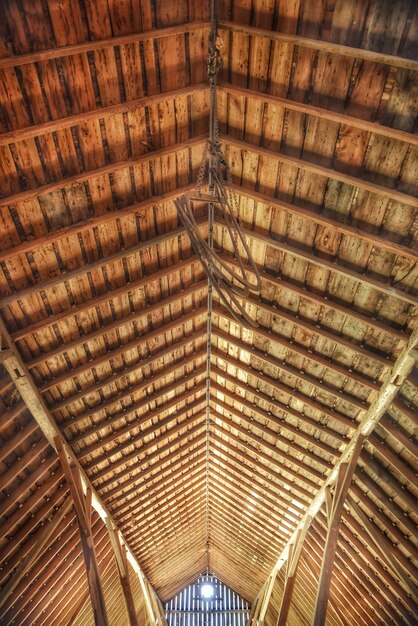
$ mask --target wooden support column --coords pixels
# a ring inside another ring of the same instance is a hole
[[[366,438],[364,434],[359,434],[350,459],[340,465],[337,478],[334,485],[326,489],[326,505],[328,521],[328,528],[322,561],[312,626],[324,626],[328,603],[329,592],[341,520],[344,505],[361,450],[364,442]]]
[[[300,556],[304,543],[304,541],[312,519],[311,517],[307,517],[306,521],[303,527],[299,529],[295,538],[294,542],[289,545],[289,556],[286,564],[285,585],[278,617],[277,626],[286,626],[290,607],[299,564]]]
[[[252,605],[250,617],[249,621],[247,626],[255,626],[258,622],[261,608],[266,594],[266,590],[268,583],[269,579],[267,579],[262,587],[259,592]]]
[[[132,591],[129,579],[128,562],[125,548],[121,546],[118,532],[110,519],[106,518],[106,523],[108,530],[118,571],[121,586],[129,619],[129,626],[139,626],[136,613]]]
[[[167,622],[164,615],[164,610],[157,597],[153,589],[147,580],[147,584],[149,595],[155,618],[155,624],[161,625],[163,626],[167,626]]]
[[[276,580],[278,571],[273,570],[267,581],[266,588],[261,601],[259,610],[258,621],[259,626],[264,626],[265,621],[265,617],[270,600],[274,584]]]
[[[91,520],[92,512],[92,491],[88,485],[85,495],[82,486],[81,476],[76,466],[69,461],[61,439],[56,436],[55,443],[63,471],[65,475],[70,491],[72,497],[78,523],[90,594],[95,624],[97,626],[109,626],[106,610],[104,596],[102,588],[93,539]]]

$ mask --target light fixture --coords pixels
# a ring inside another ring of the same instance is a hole
[[[214,587],[212,584],[208,583],[204,583],[201,587],[201,595],[202,599],[209,601],[209,600],[213,599],[214,595]]]

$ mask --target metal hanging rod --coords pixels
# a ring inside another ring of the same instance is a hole
[[[223,155],[219,135],[219,128],[217,112],[217,78],[222,65],[222,58],[219,43],[217,24],[217,1],[211,0],[211,29],[209,37],[208,77],[210,93],[209,137],[206,142],[195,190],[178,198],[175,202],[180,219],[188,233],[194,250],[209,280],[208,317],[211,317],[212,291],[216,291],[222,304],[227,308],[237,322],[246,327],[258,326],[251,318],[238,298],[244,298],[252,292],[258,294],[261,290],[261,279],[239,221],[239,209],[238,200],[232,185],[232,179],[228,165]],[[234,256],[238,263],[238,270],[233,269],[215,252],[213,238],[215,208],[224,220],[231,243]],[[209,232],[207,240],[200,234],[195,216],[195,203],[207,203]],[[207,178],[209,193],[202,193],[202,187]],[[252,281],[247,278],[248,272],[252,275]]]

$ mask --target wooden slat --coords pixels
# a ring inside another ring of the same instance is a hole
[[[297,206],[283,200],[278,200],[266,194],[245,188],[244,186],[236,184],[232,186],[238,195],[260,202],[267,205],[284,211],[289,214],[304,218],[317,224],[333,230],[344,235],[350,236],[370,244],[377,248],[391,252],[396,255],[416,261],[418,260],[418,251],[397,243],[386,237],[376,234],[369,230],[367,231],[324,215],[318,212],[307,209],[301,206]]]
[[[274,31],[229,21],[220,20],[219,25],[219,29],[234,33],[241,33],[255,37],[265,37],[274,41],[278,41],[306,48],[343,56],[347,57],[360,59],[374,63],[379,63],[401,68],[418,71],[418,61],[411,59],[365,49],[355,48],[336,43],[301,36],[287,33]]]
[[[35,63],[48,60],[67,57],[128,44],[139,42],[147,42],[154,39],[159,39],[189,33],[209,27],[208,21],[196,21],[183,24],[150,30],[145,31],[141,33],[136,33],[88,42],[53,48],[16,56],[4,57],[0,60],[0,68],[5,68],[16,67],[31,63]]]
[[[122,161],[111,163],[95,169],[91,169],[57,181],[38,186],[38,187],[19,192],[13,195],[0,198],[0,207],[13,206],[20,203],[75,184],[79,184],[90,180],[90,179],[112,174],[121,170],[153,161],[185,149],[190,149],[204,145],[205,135],[200,136],[189,138],[180,143],[168,146],[155,150],[149,151],[139,156]]]
[[[307,262],[325,269],[332,273],[338,274],[345,277],[356,281],[360,284],[364,284],[385,294],[392,297],[396,297],[405,302],[414,306],[418,305],[418,297],[394,286],[388,282],[376,279],[372,276],[360,271],[355,271],[339,263],[337,259],[333,261],[328,260],[314,253],[304,251],[303,249],[263,234],[260,232],[243,227],[242,229],[244,234],[248,239],[257,241]],[[216,217],[216,224],[226,229],[225,221],[222,218]]]
[[[418,135],[372,121],[351,116],[346,114],[290,99],[246,88],[230,83],[221,81],[219,85],[219,91],[236,96],[241,96],[253,100],[257,100],[264,103],[279,107],[340,124],[350,126],[361,130],[397,140],[404,141],[413,145],[418,145]]]
[[[103,119],[128,112],[143,107],[148,107],[182,97],[196,94],[207,90],[207,86],[204,82],[194,85],[143,97],[77,114],[66,117],[5,132],[0,134],[0,145],[6,145],[51,133],[78,126],[87,122]],[[0,63],[5,59],[0,59]]]

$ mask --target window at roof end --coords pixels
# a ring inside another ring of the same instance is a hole
[[[165,604],[166,617],[169,626],[246,626],[250,613],[251,604],[212,574],[199,576],[194,583],[189,585]]]

